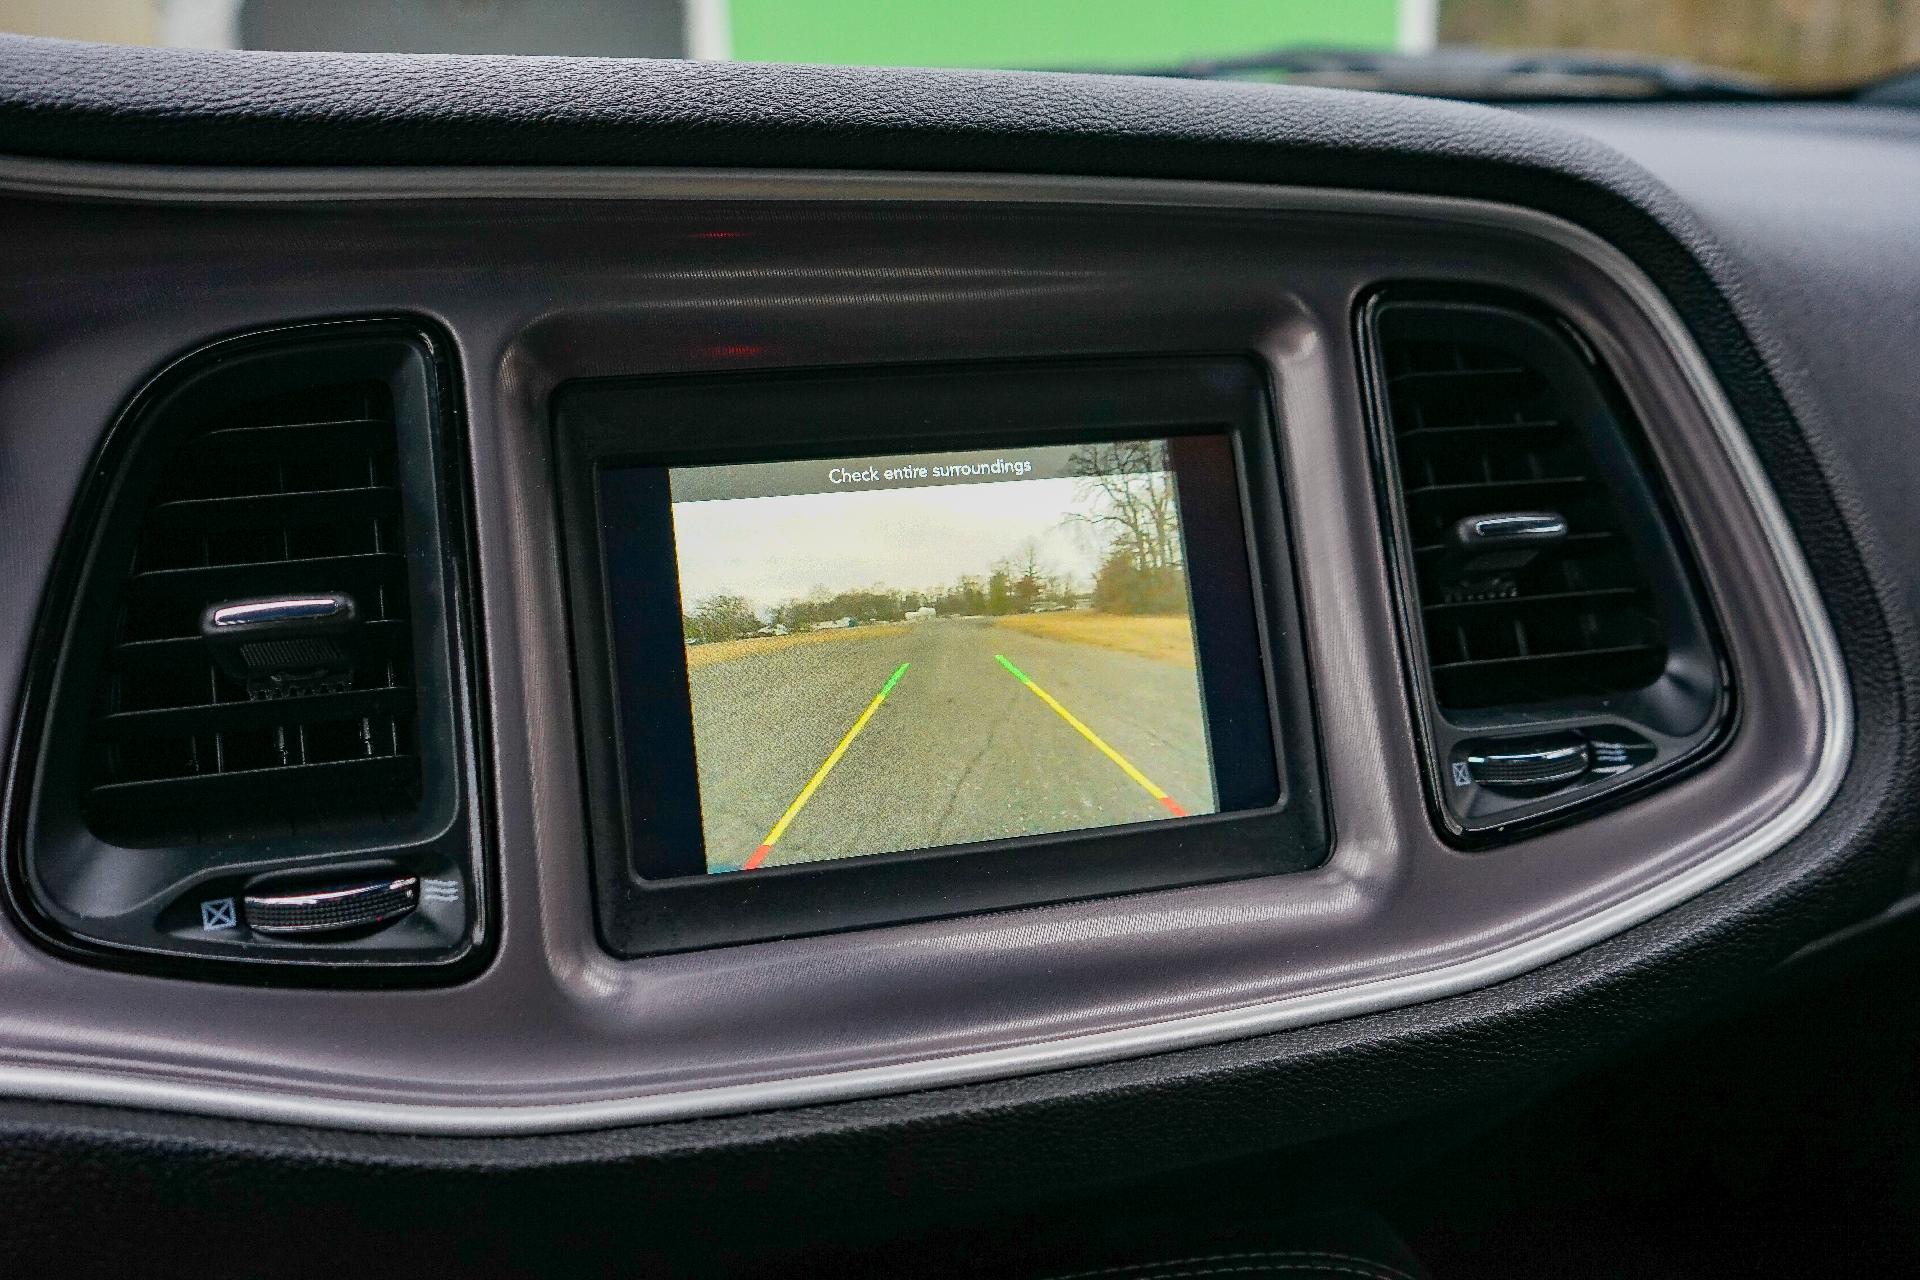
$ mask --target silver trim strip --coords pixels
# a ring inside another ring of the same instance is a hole
[[[1824,810],[1846,774],[1853,738],[1853,711],[1843,662],[1829,621],[1786,518],[1731,408],[1680,318],[1654,284],[1621,252],[1584,229],[1536,211],[1472,200],[1214,183],[960,175],[543,169],[210,170],[81,164],[0,157],[0,192],[48,198],[177,203],[479,199],[966,201],[1180,207],[1437,219],[1525,234],[1580,256],[1614,280],[1666,341],[1716,432],[1768,541],[1809,650],[1824,716],[1820,757],[1803,790],[1759,830],[1665,882],[1577,922],[1471,960],[1404,976],[1115,1031],[900,1064],[740,1085],[555,1104],[466,1106],[354,1100],[73,1069],[0,1064],[0,1094],[362,1130],[462,1136],[527,1135],[734,1114],[965,1084],[1184,1049],[1392,1009],[1467,992],[1523,974],[1614,936],[1718,884],[1783,846]]]

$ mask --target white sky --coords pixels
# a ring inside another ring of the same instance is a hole
[[[1035,539],[1046,574],[1072,573],[1085,587],[1099,565],[1098,541],[1086,526],[1066,523],[1067,513],[1087,506],[1075,497],[1075,480],[1066,478],[677,503],[673,507],[683,605],[721,593],[745,596],[758,612],[821,589],[828,593],[876,585],[907,590],[943,589],[965,574],[985,577],[997,560],[1018,558],[1027,538]]]

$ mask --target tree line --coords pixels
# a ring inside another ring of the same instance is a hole
[[[762,613],[741,595],[714,594],[695,603],[685,616],[687,639],[706,644],[778,630],[795,631],[847,619],[856,624],[902,621],[909,613],[931,606],[938,616],[1001,616],[1031,612],[1046,607],[1073,608],[1088,595],[1070,574],[1050,574],[1041,568],[1036,549],[1019,561],[1000,561],[985,575],[963,575],[942,589],[916,590],[871,586],[792,599]]]
[[[983,574],[964,574],[943,588],[913,590],[877,585],[793,599],[760,613],[742,596],[720,593],[695,602],[684,617],[689,642],[710,643],[781,631],[797,631],[846,619],[856,624],[903,620],[911,612],[931,606],[939,616],[1002,616],[1086,605],[1103,612],[1122,614],[1178,614],[1187,609],[1187,585],[1175,490],[1162,443],[1137,441],[1082,446],[1074,451],[1068,466],[1084,506],[1066,518],[1091,529],[1105,548],[1091,584],[1049,569],[1032,538]]]

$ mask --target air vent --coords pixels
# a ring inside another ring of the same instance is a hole
[[[164,462],[137,535],[92,727],[85,815],[102,838],[133,845],[237,838],[404,817],[418,802],[419,784],[407,584],[391,393],[385,385],[366,381],[242,405],[182,439]],[[344,679],[295,696],[268,697],[217,666],[199,631],[207,608],[243,598],[345,593],[358,608],[358,659]]]
[[[297,325],[219,342],[180,360],[137,396],[111,432],[61,551],[37,631],[20,758],[34,762],[27,791],[8,807],[9,837],[28,874],[6,878],[21,914],[49,945],[136,967],[188,965],[209,976],[272,968],[305,981],[353,981],[364,967],[386,983],[479,961],[485,916],[476,697],[465,638],[471,633],[459,427],[446,395],[445,338],[407,319]],[[336,928],[289,931],[243,904],[332,897],[357,885],[417,884],[418,902]]]
[[[1704,754],[1719,739],[1731,698],[1728,676],[1648,450],[1621,394],[1569,326],[1520,302],[1411,297],[1377,298],[1365,311],[1361,339],[1370,354],[1374,438],[1389,540],[1394,545],[1404,648],[1424,734],[1428,783],[1443,826],[1451,836],[1479,841],[1568,813],[1601,795],[1647,784]]]
[[[1622,515],[1601,464],[1583,439],[1577,401],[1522,351],[1481,340],[1437,337],[1382,340],[1385,387],[1405,520],[1413,545],[1420,608],[1436,700],[1448,710],[1593,697],[1643,688],[1661,675],[1668,654],[1649,579],[1623,529]],[[1566,533],[1552,554],[1541,554],[1483,587],[1465,573],[1455,531],[1463,520],[1519,512],[1562,516]]]

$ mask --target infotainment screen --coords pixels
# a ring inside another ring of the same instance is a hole
[[[1188,434],[694,465],[603,466],[596,485],[623,750],[636,871],[646,880],[742,873],[1180,820],[1274,805],[1276,762],[1232,441],[1225,434]]]
[[[554,427],[586,808],[601,940],[617,955],[653,954],[1290,871],[1320,864],[1329,846],[1268,386],[1258,363],[1231,356],[809,370],[578,382],[556,392]]]
[[[1205,444],[1136,439],[1024,448],[915,453],[670,469],[669,490],[706,870],[717,873],[1186,817],[1218,810],[1192,604],[1193,574],[1174,457],[1204,462]]]

